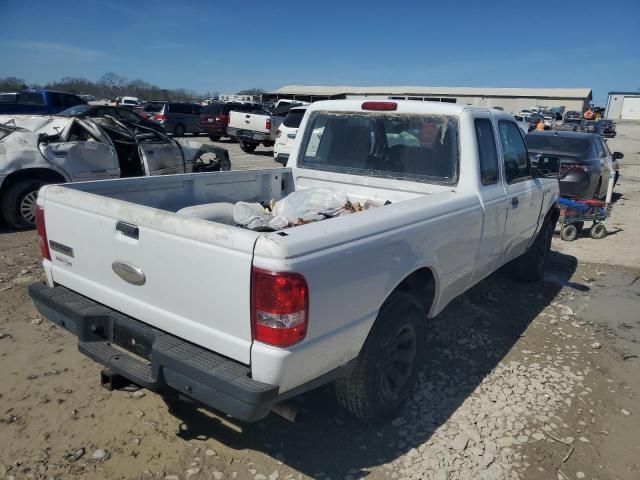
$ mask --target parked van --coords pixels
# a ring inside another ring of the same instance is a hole
[[[175,136],[182,136],[186,133],[190,133],[195,136],[200,134],[200,116],[203,107],[199,104],[191,103],[165,102],[148,102],[144,108],[144,112],[154,112],[150,119],[159,123],[167,133],[171,133]]]

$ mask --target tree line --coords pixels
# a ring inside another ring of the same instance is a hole
[[[218,91],[210,91],[199,93],[189,89],[168,89],[162,88],[140,79],[130,80],[112,72],[107,72],[95,82],[82,77],[65,77],[59,80],[42,85],[27,82],[23,79],[15,77],[0,78],[0,93],[16,92],[26,88],[41,88],[80,95],[92,95],[98,100],[107,99],[112,100],[119,96],[133,96],[147,101],[156,100],[191,101],[196,101],[217,96]],[[255,88],[238,92],[238,94],[249,91],[253,94],[264,90]]]

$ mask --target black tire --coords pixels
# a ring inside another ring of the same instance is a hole
[[[525,282],[535,282],[541,280],[543,277],[551,245],[553,234],[553,224],[547,219],[544,223],[534,242],[528,250],[514,261],[513,268],[513,272],[516,279]]]
[[[590,232],[590,237],[594,239],[600,239],[604,238],[607,234],[607,230],[605,224],[601,223],[596,223],[591,227]]]
[[[602,178],[599,178],[595,189],[594,192],[593,198],[595,199],[599,199],[600,197],[600,190],[602,186]]]
[[[614,181],[614,187],[615,187],[618,181],[619,177],[619,172],[616,171]]]
[[[35,208],[38,190],[46,183],[42,181],[31,179],[25,179],[9,187],[3,196],[0,207],[2,216],[7,223],[13,227],[19,229],[31,228],[35,227]]]
[[[239,140],[239,144],[241,149],[246,153],[253,153],[257,147],[258,143],[243,141],[245,140]]]
[[[377,422],[387,418],[400,408],[415,387],[425,348],[425,325],[426,317],[422,305],[408,293],[394,292],[382,307],[371,331],[349,375],[336,381],[335,386],[336,394],[339,405],[353,416],[364,422]]]
[[[208,136],[210,140],[215,142],[219,141],[221,137],[218,135],[208,135]]]
[[[173,135],[177,137],[181,137],[185,135],[185,130],[186,132],[185,126],[181,124],[177,124],[174,128],[173,133]]]
[[[565,241],[572,241],[576,239],[578,235],[578,230],[576,226],[572,224],[563,227],[560,234],[561,239]]]

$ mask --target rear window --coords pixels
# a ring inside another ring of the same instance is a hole
[[[212,103],[203,108],[203,114],[207,114],[218,115],[223,113],[224,105],[224,104],[217,103],[217,104]]]
[[[304,116],[305,112],[304,110],[299,110],[295,111],[290,111],[284,119],[282,124],[286,127],[291,128],[298,128]]]
[[[166,103],[157,102],[159,103],[147,103],[144,107],[144,111],[147,112],[160,112],[165,104]]]
[[[58,115],[63,116],[67,116],[72,117],[85,115],[88,112],[93,108],[91,105],[86,105],[82,104],[84,105],[79,105],[68,108],[58,113]]]
[[[584,155],[589,152],[591,145],[590,139],[586,138],[550,135],[530,134],[526,136],[526,143],[528,148],[534,150],[551,150]]]
[[[43,93],[29,92],[23,92],[18,95],[18,104],[37,105],[45,105]]]
[[[299,165],[311,169],[344,173],[438,183],[455,183],[457,176],[458,154],[458,126],[457,117],[442,115],[399,114],[372,112],[354,113],[317,111],[311,114],[300,151]]]

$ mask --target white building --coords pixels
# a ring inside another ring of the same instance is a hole
[[[338,86],[311,86],[291,85],[263,94],[263,101],[285,99],[292,99],[312,102],[317,100],[366,98],[373,99],[400,99],[448,102],[501,108],[508,112],[516,112],[523,109],[537,106],[556,107],[564,106],[567,112],[571,110],[582,112],[588,107],[592,99],[592,90],[588,88],[505,88],[459,87],[390,86],[370,87]]]
[[[609,92],[608,97],[607,106],[605,112],[605,118],[616,120],[640,120],[640,91],[634,92]]]

